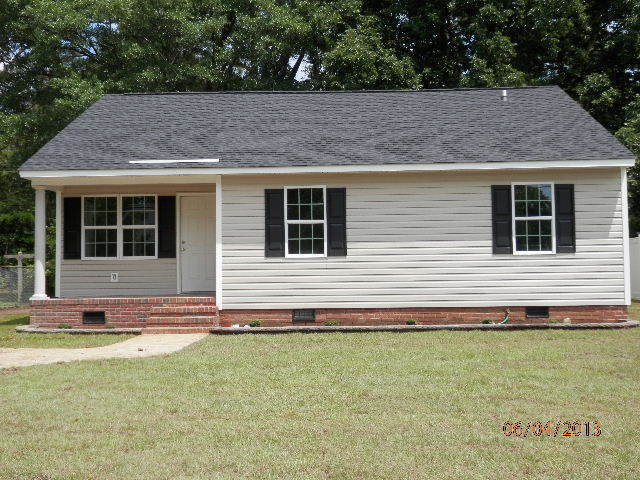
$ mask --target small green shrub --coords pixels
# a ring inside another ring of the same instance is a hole
[[[416,325],[416,321],[413,319],[408,319],[407,321],[406,319],[406,324],[409,325]]]
[[[485,319],[480,323],[485,324],[494,324],[494,321],[491,319]]]
[[[71,324],[67,323],[60,323],[58,326],[59,329],[71,329],[74,327]]]
[[[547,322],[551,324],[555,324],[559,323],[558,320],[554,319],[551,319]]]
[[[249,323],[250,327],[260,327],[261,325],[261,321],[259,320],[254,320]]]
[[[339,324],[339,322],[337,321],[328,321],[323,324],[326,326],[338,326]]]
[[[118,328],[114,325],[108,325],[104,327],[107,329],[113,329]]]

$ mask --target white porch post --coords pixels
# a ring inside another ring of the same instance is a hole
[[[62,195],[60,190],[55,192],[56,196],[56,211],[55,224],[56,228],[55,247],[55,297],[60,299],[61,293],[61,271],[62,249]]]
[[[41,300],[48,299],[46,292],[45,267],[46,247],[46,219],[45,190],[41,188],[36,188],[35,193],[35,224],[34,269],[34,293],[30,299],[33,300]]]

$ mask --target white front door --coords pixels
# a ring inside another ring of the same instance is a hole
[[[180,258],[181,292],[215,292],[215,194],[199,195],[190,195],[186,194],[180,196]]]

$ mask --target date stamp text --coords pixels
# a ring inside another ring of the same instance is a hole
[[[508,437],[546,436],[553,437],[579,437],[583,436],[588,437],[598,437],[602,435],[602,424],[598,421],[583,422],[575,421],[551,421],[543,422],[539,421],[527,422],[512,422],[508,421],[503,423],[502,428],[504,435]]]

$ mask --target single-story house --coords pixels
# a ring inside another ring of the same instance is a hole
[[[101,324],[136,327],[232,325],[259,319],[266,325],[336,321],[345,324],[458,323],[502,320],[509,313],[511,322],[550,321],[619,321],[625,319],[630,299],[626,169],[634,164],[634,156],[558,87],[408,91],[242,92],[105,94],[32,157],[19,170],[36,190],[35,245],[35,283],[31,323],[43,326]],[[55,298],[48,298],[45,283],[45,189],[56,192]]]

